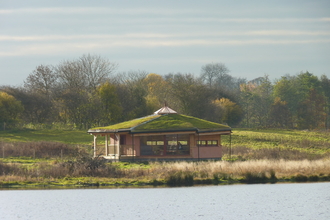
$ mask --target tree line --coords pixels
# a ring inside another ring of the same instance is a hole
[[[80,129],[85,129],[96,126],[104,126],[148,115],[163,106],[165,102],[179,113],[193,116],[235,127],[291,128],[304,129],[328,129],[330,118],[330,79],[325,75],[318,77],[309,72],[304,72],[294,75],[285,75],[271,83],[267,75],[248,81],[244,78],[232,77],[229,70],[223,63],[210,63],[202,66],[200,74],[196,76],[190,73],[170,73],[162,76],[157,74],[143,71],[116,72],[118,65],[100,56],[87,54],[73,60],[62,61],[57,66],[45,65],[40,65],[35,68],[20,87],[6,86],[0,86],[0,122],[3,128],[13,128],[28,124],[42,124],[51,126],[55,124],[70,124]]]

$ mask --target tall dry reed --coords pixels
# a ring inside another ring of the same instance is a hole
[[[196,177],[205,178],[209,178],[219,174],[226,174],[233,178],[237,178],[244,177],[248,173],[264,173],[270,177],[274,171],[277,178],[291,177],[299,174],[307,176],[316,175],[330,175],[330,160],[291,160],[251,160],[249,161],[238,161],[234,162],[222,161],[198,162],[191,162],[155,163],[151,165],[152,172],[156,173],[160,176],[165,175],[170,171],[185,171],[194,173]]]

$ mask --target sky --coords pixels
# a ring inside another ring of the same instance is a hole
[[[105,0],[92,1],[82,0],[28,0],[0,0],[0,85],[22,86],[26,78],[39,65],[56,65],[66,60],[75,60],[85,54],[98,55],[110,61],[118,64],[117,72],[136,71],[140,70],[163,75],[170,73],[191,73],[199,77],[202,66],[211,63],[223,63],[230,70],[229,75],[249,80],[267,75],[274,80],[288,74],[292,75],[308,71],[318,76],[325,75],[330,77],[330,0],[293,0],[261,1],[253,0],[247,1],[201,0]]]

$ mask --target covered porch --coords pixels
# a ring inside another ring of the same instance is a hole
[[[171,133],[149,133],[143,134],[119,133],[94,133],[94,157],[100,156],[106,159],[113,160],[175,160],[182,159],[186,160],[201,159],[221,159],[222,155],[221,135],[230,135],[230,132],[217,132],[212,134],[191,132]]]

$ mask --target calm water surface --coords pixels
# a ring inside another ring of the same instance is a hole
[[[80,189],[58,190],[0,190],[0,220],[30,219],[62,219],[66,220],[77,219],[165,219],[175,220],[180,219],[286,219],[330,219],[330,183],[307,183],[303,184],[271,184],[210,186],[198,187],[166,188],[114,189]]]

